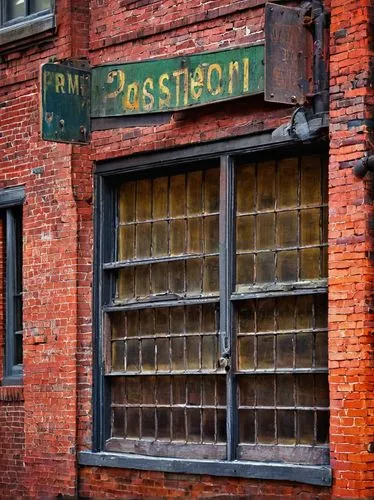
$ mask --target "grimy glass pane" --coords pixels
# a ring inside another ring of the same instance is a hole
[[[250,212],[254,211],[255,207],[256,184],[255,169],[255,165],[249,165],[247,166],[243,166],[238,168],[236,174],[236,197],[237,213],[243,213]]]
[[[293,369],[293,346],[294,336],[291,334],[278,334],[276,337],[276,364],[277,368],[288,368]]]
[[[129,226],[120,226],[118,236],[118,259],[121,260],[133,259],[135,256],[135,228],[134,224]]]
[[[111,400],[113,404],[123,405],[125,404],[126,394],[126,378],[124,377],[112,377],[111,380]]]
[[[125,326],[126,324],[126,313],[117,312],[115,313],[114,313],[109,316],[111,325],[111,338],[114,339],[122,338],[126,336]]]
[[[217,405],[224,406],[226,406],[226,377],[222,375],[219,375],[216,379],[216,381]]]
[[[206,333],[210,332],[214,332],[214,334],[217,330],[216,316],[216,312],[215,305],[205,305],[202,309],[202,332]]]
[[[317,444],[323,444],[328,443],[329,439],[329,412],[327,411],[317,411],[317,429],[316,438]]]
[[[296,336],[296,368],[312,368],[313,362],[313,334],[309,332],[310,333],[298,333]]]
[[[124,370],[124,367],[125,345],[123,341],[112,342],[112,370],[115,371],[119,371]]]
[[[254,234],[255,216],[242,216],[236,218],[236,251],[254,251]]]
[[[150,291],[150,265],[142,265],[135,268],[135,297],[145,297],[149,295]]]
[[[220,172],[218,167],[214,169],[209,169],[204,172],[204,213],[213,213],[219,211],[219,186]]]
[[[155,341],[152,339],[144,339],[141,341],[142,371],[155,371]]]
[[[328,363],[328,341],[327,332],[320,332],[315,334],[315,367],[327,367]]]
[[[274,406],[275,402],[275,394],[274,387],[275,379],[274,375],[260,375],[256,376],[256,404],[259,406]]]
[[[186,441],[186,432],[185,413],[185,409],[177,409],[173,408],[172,413],[172,441]]]
[[[170,216],[173,217],[181,216],[185,214],[186,202],[186,177],[184,173],[179,175],[171,176],[170,179]]]
[[[201,214],[203,210],[202,204],[202,200],[203,174],[201,170],[197,172],[191,172],[187,174],[187,214],[192,215]]]
[[[202,365],[202,369],[208,370],[214,370],[217,365],[217,344],[215,336],[210,335],[202,337],[201,347]]]
[[[327,328],[327,294],[320,294],[322,295],[317,295],[315,298],[315,327],[318,328]]]
[[[139,311],[134,310],[136,311],[128,311],[126,314],[126,336],[129,337],[137,336],[138,334],[139,320]]]
[[[271,249],[275,248],[275,215],[272,213],[268,213],[264,214],[259,214],[257,217],[257,226],[256,247],[258,250]]]
[[[298,275],[298,254],[296,250],[291,251],[282,251],[278,252],[277,257],[277,265],[276,263],[277,271],[277,277],[278,281],[282,282],[289,281],[297,281]]]
[[[203,291],[207,293],[212,292],[217,292],[219,288],[219,260],[217,255],[212,257],[207,257],[204,259],[203,282]]]
[[[187,293],[196,295],[201,294],[202,290],[202,275],[203,267],[202,269],[203,264],[202,259],[193,259],[186,262],[186,279]]]
[[[155,380],[156,380],[154,376],[149,376],[147,377],[140,377],[141,381],[141,389],[140,387],[142,399],[141,402],[144,405],[150,404],[155,405],[155,396],[156,398],[155,389],[156,384]]]
[[[156,340],[157,358],[157,370],[162,371],[169,371],[170,367],[170,355],[169,351],[170,347],[170,340],[165,338],[161,338]]]
[[[266,209],[273,209],[275,205],[275,162],[265,162],[258,164],[257,172],[257,207],[259,211]]]
[[[135,296],[134,279],[134,268],[125,268],[118,271],[117,290],[118,299],[123,300],[127,299],[131,299]]]
[[[127,408],[126,411],[126,425],[127,429],[126,436],[130,438],[140,438],[140,412],[139,408]]]
[[[248,406],[255,406],[255,377],[253,376],[244,375],[239,377],[239,407]]]
[[[295,427],[295,418],[294,411],[286,410],[277,410],[277,425],[278,439],[278,443],[283,444],[291,445],[296,444]]]
[[[185,308],[185,316],[186,328],[186,332],[191,333],[197,333],[201,331],[201,313],[202,307],[204,308],[207,306],[201,306],[198,305],[194,306],[190,306]]]
[[[168,289],[168,262],[159,262],[150,266],[151,272],[151,290],[152,294],[160,294],[165,293]]]
[[[291,296],[292,297],[281,298],[277,300],[277,319],[276,317],[277,325],[277,331],[289,331],[295,329],[295,298]]]
[[[155,409],[153,408],[142,408],[141,412],[142,414],[142,437],[149,438],[155,438],[156,431],[155,426]]]
[[[202,245],[203,241],[202,232],[202,218],[192,218],[187,220],[188,229],[187,234],[187,252],[191,253],[202,254]]]
[[[275,305],[275,299],[264,299],[258,301],[257,304],[256,316],[257,320],[257,332],[275,332],[275,319],[274,315]]]
[[[217,442],[226,442],[226,411],[224,410],[217,410],[216,419],[217,417]]]
[[[169,226],[167,221],[159,221],[152,224],[152,257],[168,256],[168,230]]]
[[[126,370],[129,371],[139,371],[140,367],[139,362],[139,355],[140,345],[139,341],[135,339],[131,339],[126,342]]]
[[[262,253],[257,254],[256,259],[255,265],[256,281],[258,283],[269,282],[273,282],[275,279],[275,256],[274,252],[268,252]]]
[[[175,220],[171,220],[170,225],[170,255],[180,255],[185,252],[186,244],[186,221],[183,219],[179,219]]]
[[[191,370],[196,369],[197,371],[200,367],[200,337],[198,336],[186,337],[186,350],[187,362],[186,369]]]
[[[216,384],[215,377],[211,376],[206,376],[202,377],[202,379],[203,384],[202,393],[203,400],[202,402],[204,406],[213,406],[216,404],[215,385]]]
[[[190,407],[187,411],[187,442],[201,442],[201,417],[200,413],[201,413],[200,409],[192,409]]]
[[[314,411],[297,411],[297,427],[298,443],[303,444],[314,444]]]
[[[135,220],[135,209],[136,187],[136,182],[129,181],[124,183],[121,187],[119,191],[119,223],[132,222]]]
[[[257,439],[259,443],[269,444],[275,442],[275,414],[274,410],[257,410]]]
[[[152,216],[152,199],[151,195],[152,191],[152,181],[148,179],[144,179],[137,181],[136,192],[136,220],[139,221],[150,220]]]
[[[320,244],[320,208],[316,209],[302,210],[301,212],[301,245],[316,245]]]
[[[136,224],[136,258],[145,258],[150,257],[151,253],[151,224],[149,223]]]
[[[5,3],[5,20],[8,21],[14,19],[18,17],[21,17],[26,15],[25,4],[25,0],[6,0]]]
[[[324,407],[329,408],[329,393],[328,378],[327,374],[314,374],[315,394],[315,405],[320,407]]]
[[[153,219],[165,219],[168,215],[168,177],[161,177],[153,180]]]
[[[125,431],[125,411],[124,407],[115,407],[111,410],[113,411],[112,419],[112,437],[124,437]]]
[[[278,406],[294,406],[295,404],[294,392],[295,376],[290,374],[280,374],[282,375],[277,375],[276,379],[277,393],[277,398],[276,402]]]
[[[322,191],[321,186],[321,159],[317,156],[310,156],[306,157],[302,157],[301,162],[301,205],[319,204],[322,202],[321,195]]]
[[[239,409],[239,443],[255,443],[255,410]]]
[[[171,341],[171,364],[172,370],[184,370],[185,368],[184,353],[184,338],[182,337],[180,338],[172,338]]]
[[[150,309],[145,309],[140,311],[139,312],[139,321],[140,319],[139,328],[139,334],[140,336],[149,335],[154,335],[154,310]]]
[[[50,9],[50,0],[30,0],[30,14],[35,13]]]
[[[257,367],[262,369],[269,368],[274,368],[274,335],[261,335],[257,337]]]
[[[158,408],[156,409],[157,425],[157,439],[162,440],[170,440],[170,433],[171,415],[169,409]]]
[[[301,296],[297,297],[296,302],[296,327],[298,330],[303,329],[313,329],[313,296],[309,295],[305,296]]]
[[[294,247],[298,245],[298,215],[296,211],[278,212],[276,221],[277,227],[277,248],[281,248]]]
[[[185,322],[184,324],[185,311],[184,307],[174,307],[170,308],[170,329],[171,333],[184,333],[185,331]]]
[[[211,409],[202,409],[202,441],[206,443],[211,443],[215,442],[215,410]]]
[[[278,182],[277,203],[278,208],[296,207],[298,203],[298,189],[299,179],[298,158],[289,158],[279,161],[278,166],[277,178]]]
[[[165,334],[169,332],[169,310],[166,308],[156,308],[155,311],[155,333],[158,334]]]
[[[254,368],[254,336],[250,336],[246,337],[240,337],[237,342],[239,343],[239,353],[238,366],[239,370],[249,370]]]
[[[141,402],[141,381],[140,377],[126,377],[126,393],[127,403],[131,405],[139,405]]]
[[[204,249],[205,253],[213,253],[218,252],[219,248],[219,221],[218,216],[210,216],[204,218]]]
[[[176,261],[174,262],[169,262],[169,289],[171,293],[178,293],[183,294],[185,290],[185,261]]]
[[[158,405],[170,405],[171,399],[170,400],[171,384],[170,377],[166,377],[162,376],[163,377],[156,377],[156,400]]]
[[[201,376],[190,376],[187,380],[187,404],[193,406],[201,406],[201,398],[202,380]]]
[[[252,284],[254,280],[254,254],[240,254],[242,255],[237,255],[236,260],[236,281],[237,285],[244,284]]]
[[[307,374],[298,374],[296,378],[297,380],[297,392],[296,390],[297,398],[297,406],[302,407],[310,407],[314,406],[313,375]]]
[[[238,319],[238,333],[250,333],[255,332],[255,305],[254,301],[247,301],[239,306]]]

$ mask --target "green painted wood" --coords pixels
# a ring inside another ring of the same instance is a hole
[[[214,52],[198,54],[167,59],[159,59],[123,64],[101,66],[92,69],[91,105],[93,118],[163,112],[185,109],[263,92],[264,88],[264,45],[258,45]]]
[[[42,66],[41,122],[42,134],[43,139],[57,142],[78,143],[88,143],[90,130],[90,70],[74,67],[70,65],[47,63]]]

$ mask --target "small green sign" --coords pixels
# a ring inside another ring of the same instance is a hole
[[[161,59],[123,64],[101,66],[92,69],[91,114],[92,118],[151,113],[179,110],[263,92],[264,88],[264,45],[259,45],[167,59]]]
[[[41,113],[42,139],[60,142],[77,143],[84,144],[89,142],[90,126],[90,77],[91,71],[73,66],[73,64],[59,64],[47,63],[42,66],[41,73],[42,102]]]

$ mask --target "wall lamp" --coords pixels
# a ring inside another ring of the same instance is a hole
[[[374,155],[366,157],[365,157],[358,161],[356,164],[353,168],[353,172],[356,177],[360,179],[363,179],[368,172],[370,172],[374,171]]]

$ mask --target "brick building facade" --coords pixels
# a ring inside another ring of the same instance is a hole
[[[325,30],[329,94],[329,118],[316,135],[305,140],[271,134],[282,125],[289,124],[296,106],[266,102],[260,94],[175,112],[94,121],[89,145],[43,141],[40,134],[41,64],[83,58],[90,67],[198,54],[264,43],[265,0],[214,1],[104,0],[72,0],[9,2],[0,0],[0,183],[2,299],[0,303],[1,342],[0,359],[0,498],[160,498],[169,496],[259,498],[374,498],[373,253],[372,173],[362,179],[354,175],[351,168],[372,152],[372,107],[373,6],[370,0],[324,0],[323,5],[330,31]],[[281,2],[284,6],[305,8],[303,2]],[[322,4],[313,1],[312,12]]]

